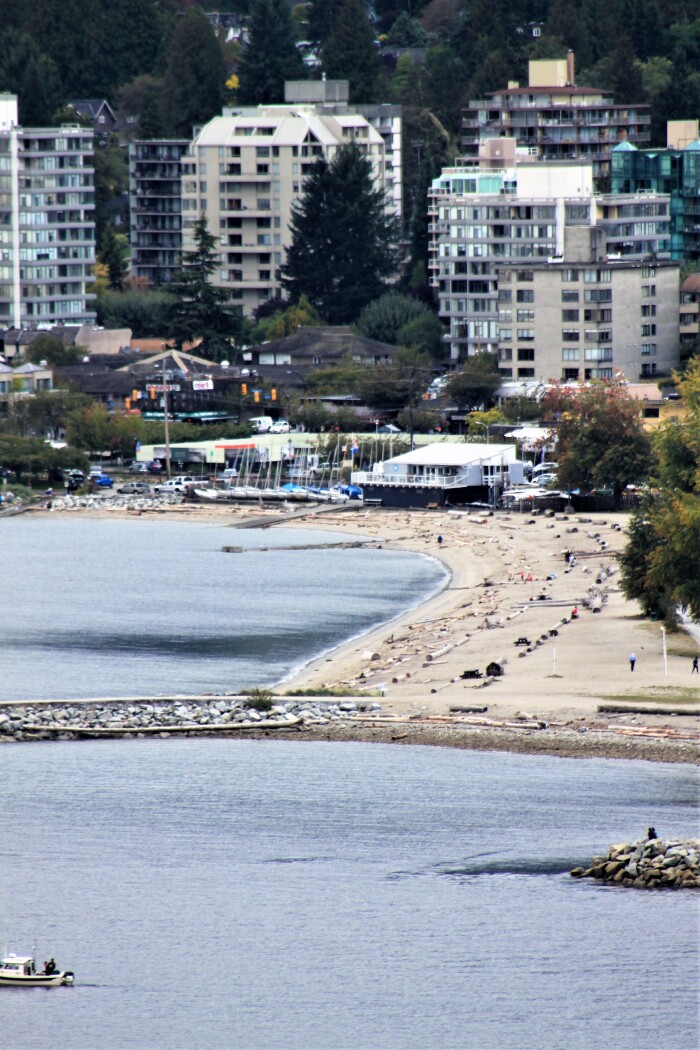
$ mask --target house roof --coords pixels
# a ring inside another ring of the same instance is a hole
[[[218,369],[219,365],[211,360],[172,348],[168,348],[164,351],[144,358],[140,358],[135,362],[131,362],[117,370],[124,372],[127,371],[131,373],[153,371],[155,366],[171,360],[173,368],[183,372],[200,372],[204,370]]]
[[[681,285],[681,292],[688,293],[700,293],[700,273],[694,273],[685,278]]]
[[[435,466],[464,466],[486,460],[506,456],[512,460],[515,450],[512,444],[452,442],[436,442],[384,461],[389,464],[413,465],[430,467]]]
[[[365,337],[344,326],[306,326],[299,328],[291,335],[261,344],[253,349],[259,353],[288,354],[292,357],[319,357],[324,360],[348,355],[365,358],[390,357],[398,353],[396,346]]]
[[[113,119],[117,119],[107,99],[97,99],[72,99],[68,100],[67,105],[71,107],[83,115],[95,121],[99,117],[103,110],[107,110]]]

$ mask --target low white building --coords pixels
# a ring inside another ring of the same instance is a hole
[[[353,472],[352,481],[363,488],[365,501],[379,501],[384,507],[417,507],[458,505],[467,503],[486,502],[494,505],[505,486],[521,483],[523,479],[523,464],[517,460],[516,445],[499,443],[441,442],[419,448],[376,464],[370,472],[362,471]]]

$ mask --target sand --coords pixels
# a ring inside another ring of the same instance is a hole
[[[492,723],[505,731],[509,722],[536,726],[539,722],[586,731],[613,729],[642,737],[647,728],[697,741],[700,724],[700,675],[691,675],[692,657],[700,651],[697,641],[683,631],[666,634],[667,654],[665,667],[661,626],[643,618],[636,603],[627,601],[621,593],[616,555],[624,546],[628,515],[527,515],[342,508],[298,515],[291,520],[277,509],[183,504],[166,510],[144,512],[233,525],[252,521],[350,534],[387,547],[426,554],[440,560],[451,574],[445,588],[411,611],[315,660],[277,690],[343,690],[355,695],[382,695],[380,716],[410,722],[450,719],[483,732]],[[600,712],[600,704],[628,703],[644,714]],[[502,676],[485,677],[486,668],[493,661],[502,667]],[[107,509],[53,513],[129,514]],[[657,701],[661,713],[649,714],[649,701]],[[563,552],[573,552],[576,564],[568,566]],[[474,669],[483,676],[477,680],[461,676]],[[636,654],[635,672],[630,671],[629,654]],[[510,736],[522,737],[524,730],[508,729]],[[470,714],[457,709],[487,708]]]

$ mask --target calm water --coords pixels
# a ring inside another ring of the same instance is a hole
[[[243,530],[188,522],[19,517],[0,522],[0,697],[7,699],[59,698],[224,691],[275,682],[317,654],[398,613],[444,583],[446,575],[442,566],[431,558],[381,550],[254,551],[256,547],[339,541],[338,535],[296,530]],[[224,544],[250,548],[249,554],[222,553]]]
[[[9,745],[2,749],[3,789],[0,835],[3,900],[0,941],[19,951],[36,941],[39,960],[52,953],[78,976],[74,989],[2,990],[3,1045],[21,1050],[174,1050],[181,1047],[262,1050],[428,1050],[434,1048],[573,1050],[615,1046],[616,1050],[686,1050],[697,1045],[698,899],[688,894],[636,893],[574,881],[564,872],[612,842],[636,836],[652,822],[663,835],[694,832],[697,811],[692,769],[684,766],[497,755],[415,747],[189,739]]]

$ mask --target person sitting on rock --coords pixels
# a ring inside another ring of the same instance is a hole
[[[658,837],[656,831],[654,827],[649,827],[647,833],[647,839],[650,840],[656,839]]]

